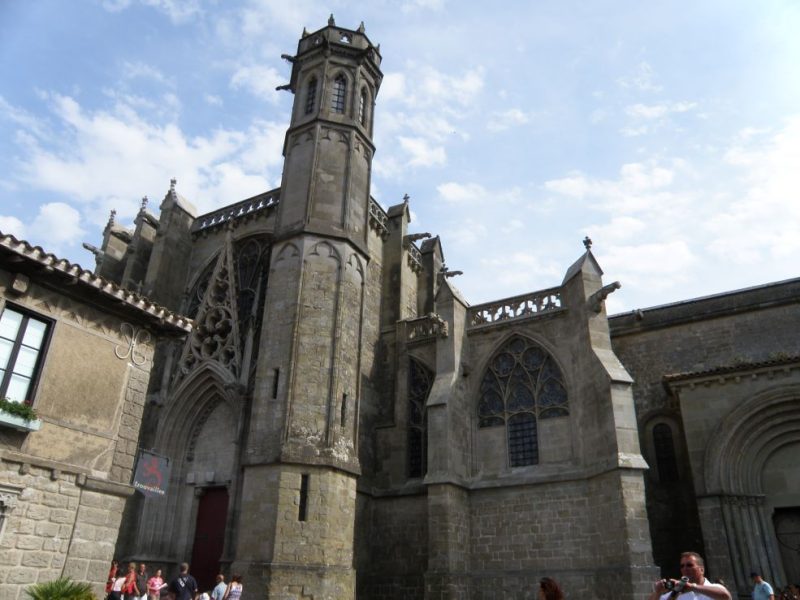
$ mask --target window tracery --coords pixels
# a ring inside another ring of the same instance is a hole
[[[367,97],[366,90],[362,88],[359,101],[359,121],[362,125],[366,125],[366,109]]]
[[[537,420],[569,415],[568,399],[561,371],[553,358],[540,345],[520,336],[514,336],[498,350],[490,361],[479,388],[478,415],[478,424],[480,428],[506,425],[510,467],[538,464],[538,443]]]
[[[408,478],[419,478],[425,475],[427,468],[427,415],[425,407],[432,386],[433,378],[432,372],[412,357],[409,361],[408,392]]]

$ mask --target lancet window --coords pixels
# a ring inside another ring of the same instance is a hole
[[[653,427],[653,438],[657,470],[660,482],[673,482],[678,480],[678,472],[672,428],[667,423],[659,423]]]
[[[359,101],[359,121],[362,125],[366,125],[366,111],[367,97],[366,90],[362,88]]]
[[[425,407],[433,382],[433,375],[431,371],[412,357],[409,361],[408,392],[408,474],[410,478],[419,478],[425,476],[427,465],[427,415]]]
[[[305,114],[311,114],[313,111],[315,106],[317,90],[317,77],[312,77],[309,81],[307,85],[306,90]]]
[[[506,426],[508,457],[509,465],[513,467],[537,464],[539,460],[538,433],[538,420],[556,417],[567,416],[569,412],[568,400],[562,373],[552,356],[536,343],[520,336],[514,336],[498,350],[491,360],[481,381],[478,405],[478,424],[480,428]]]
[[[337,113],[345,113],[345,105],[347,82],[344,75],[340,74],[334,79],[331,101],[331,109]]]

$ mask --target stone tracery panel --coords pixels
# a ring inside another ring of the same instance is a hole
[[[480,428],[499,426],[507,426],[508,463],[511,467],[538,464],[538,445],[537,420],[569,415],[569,410],[567,394],[562,373],[552,356],[535,342],[520,336],[514,336],[497,351],[489,363],[480,384],[478,404],[478,424]]]

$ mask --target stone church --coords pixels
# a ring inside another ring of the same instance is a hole
[[[559,580],[571,598],[643,599],[659,575],[676,575],[679,551],[693,549],[707,555],[708,573],[745,595],[752,568],[777,585],[800,577],[800,279],[609,317],[603,300],[620,285],[605,282],[589,241],[551,288],[473,306],[454,288],[439,237],[410,233],[408,200],[384,210],[370,195],[375,100],[381,84],[381,53],[363,31],[338,27],[331,17],[326,27],[300,38],[287,88],[294,96],[281,187],[200,216],[172,183],[156,216],[143,204],[131,230],[110,221],[97,254],[97,273],[195,321],[186,340],[165,339],[157,346],[138,446],[168,458],[171,472],[165,498],[129,498],[115,555],[168,569],[186,559],[205,588],[218,570],[242,573],[249,597],[292,599],[535,598],[538,579],[546,575]]]

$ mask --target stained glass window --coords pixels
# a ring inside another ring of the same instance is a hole
[[[433,376],[430,370],[413,358],[409,360],[408,395],[408,474],[410,478],[419,478],[425,476],[427,464],[427,417],[425,405],[432,386]]]
[[[537,420],[569,415],[567,394],[560,369],[552,357],[536,343],[520,336],[514,336],[498,350],[490,361],[479,388],[478,413],[478,425],[482,428],[506,425],[507,430],[509,465],[514,466],[538,464],[538,445]]]

